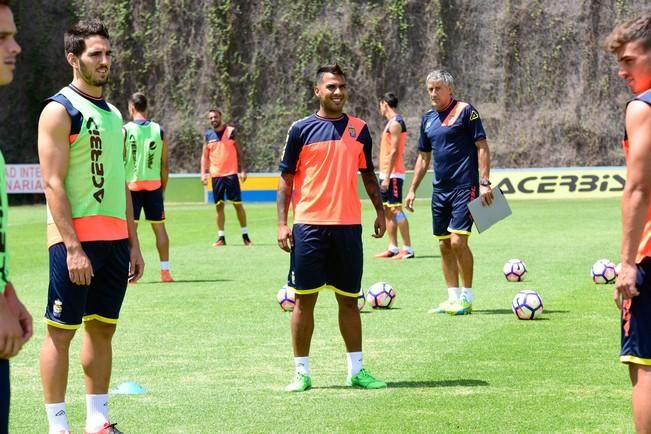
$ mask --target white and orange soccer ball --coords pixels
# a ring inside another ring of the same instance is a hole
[[[539,318],[543,312],[543,302],[539,294],[533,290],[522,290],[517,293],[513,299],[512,304],[512,309],[517,318],[521,320],[531,320]]]
[[[370,306],[375,309],[387,309],[391,308],[395,301],[396,297],[396,291],[392,286],[385,282],[379,282],[372,285],[367,291],[366,299]]]
[[[294,308],[296,303],[295,298],[295,293],[294,289],[286,285],[278,291],[276,298],[277,301],[283,311],[291,312]]]
[[[523,260],[517,259],[511,259],[504,264],[503,269],[503,273],[506,279],[511,282],[518,282],[522,281],[527,273],[527,269],[526,265]]]
[[[594,283],[601,284],[607,284],[614,283],[616,279],[617,275],[616,267],[614,263],[607,259],[601,259],[594,263],[591,269],[591,276]]]

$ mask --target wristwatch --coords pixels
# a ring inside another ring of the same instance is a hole
[[[490,187],[491,185],[491,184],[490,180],[486,179],[482,179],[479,184],[481,185],[479,186],[483,186]]]

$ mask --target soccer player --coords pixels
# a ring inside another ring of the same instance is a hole
[[[621,311],[621,361],[628,364],[630,378],[632,385],[632,409],[637,433],[651,433],[651,135],[651,13],[646,13],[616,27],[604,42],[605,48],[616,56],[619,64],[619,76],[625,80],[634,96],[626,106],[625,115],[624,152],[626,156],[627,176],[621,202],[622,228],[621,255],[621,269],[615,285],[614,299]]]
[[[379,103],[379,111],[387,121],[381,137],[380,152],[380,187],[385,211],[387,232],[389,239],[389,245],[387,250],[374,256],[378,258],[409,259],[415,257],[411,245],[408,221],[402,209],[402,192],[405,175],[405,169],[403,157],[407,136],[406,126],[402,117],[397,113],[398,99],[392,92],[384,94]],[[402,250],[398,248],[397,233],[399,229],[403,240],[403,246]]]
[[[125,145],[125,156],[128,187],[130,191],[134,210],[134,219],[137,225],[142,210],[144,209],[145,218],[150,222],[156,239],[156,244],[160,261],[160,278],[162,282],[174,282],[170,272],[169,257],[169,238],[165,227],[164,194],[169,174],[168,163],[168,145],[162,128],[159,124],[148,119],[147,112],[148,103],[145,94],[138,92],[129,97],[128,108],[132,121],[124,125]]]
[[[453,96],[454,82],[452,75],[448,71],[436,70],[429,73],[426,79],[427,90],[434,108],[423,115],[420,129],[419,152],[411,185],[406,200],[406,208],[413,211],[417,189],[427,170],[433,153],[434,161],[433,190],[431,204],[433,223],[433,235],[438,239],[442,262],[442,270],[448,289],[448,299],[429,312],[436,313],[445,312],[455,315],[471,314],[472,310],[473,256],[467,243],[473,221],[466,205],[480,193],[482,204],[489,205],[493,199],[489,181],[490,161],[489,149],[483,126],[477,110],[469,104],[458,100]],[[464,286],[459,289],[459,276]]]
[[[287,386],[286,391],[298,392],[308,390],[312,384],[308,358],[314,325],[314,309],[320,289],[329,288],[334,291],[338,303],[340,332],[344,340],[348,356],[348,373],[346,385],[368,389],[384,388],[387,384],[374,378],[362,365],[362,328],[357,299],[361,286],[363,256],[361,232],[361,204],[357,189],[357,171],[361,172],[366,191],[376,210],[373,237],[381,238],[386,230],[384,212],[371,158],[372,141],[365,121],[342,113],[348,94],[344,72],[337,64],[321,66],[317,71],[314,92],[320,104],[318,112],[296,122],[290,127],[279,167],[281,172],[277,195],[278,229],[278,243],[280,248],[290,253],[290,269],[287,284],[296,290],[296,303],[291,320],[291,334],[295,365],[295,380]],[[290,230],[288,223],[288,212],[290,197],[293,202],[294,225]]]
[[[10,395],[10,385],[9,358],[15,356],[32,335],[32,317],[19,299],[13,286],[9,280],[7,239],[8,205],[6,186],[4,157],[0,151],[0,434],[8,434]],[[22,50],[14,38],[17,32],[12,12],[9,6],[9,0],[0,0],[0,86],[8,85],[13,79],[16,59]]]
[[[131,199],[126,183],[123,155],[122,117],[119,111],[103,99],[103,88],[109,77],[112,55],[108,30],[100,21],[90,20],[77,23],[65,33],[64,42],[66,59],[73,71],[73,82],[46,101],[40,116],[38,130],[38,150],[48,209],[47,229],[50,263],[50,280],[45,314],[46,332],[40,356],[41,375],[50,434],[69,431],[65,402],[68,374],[70,344],[78,328],[84,323],[84,334],[81,346],[81,363],[84,371],[87,413],[85,429],[87,433],[115,434],[120,432],[110,421],[108,413],[108,391],[112,367],[112,341],[129,278],[135,282],[142,276],[144,264],[141,254],[134,222]]]
[[[248,234],[246,213],[242,203],[240,186],[239,181],[246,182],[247,174],[243,167],[243,159],[237,141],[235,128],[225,123],[222,118],[222,112],[218,109],[210,109],[208,119],[213,127],[205,131],[201,163],[201,182],[206,186],[208,181],[207,171],[212,179],[213,198],[216,205],[216,221],[218,230],[217,239],[213,245],[217,247],[226,245],[224,227],[225,223],[224,198],[232,202],[241,228],[243,243],[248,246],[252,244]]]

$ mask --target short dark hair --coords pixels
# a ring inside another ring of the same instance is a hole
[[[627,43],[632,42],[639,41],[646,50],[651,49],[651,12],[647,12],[635,18],[620,24],[607,36],[603,42],[603,46],[609,53],[614,53]]]
[[[208,112],[208,113],[215,112],[213,113],[218,113],[221,117],[222,113],[222,111],[218,108],[211,108]]]
[[[381,101],[383,101],[387,103],[389,107],[394,109],[398,107],[398,103],[399,101],[395,94],[391,92],[387,92],[381,97]]]
[[[334,64],[329,64],[320,66],[317,71],[316,76],[316,83],[318,84],[324,74],[329,73],[335,75],[342,76],[345,80],[346,76],[341,67],[336,63]]]
[[[0,0],[0,5],[9,6],[9,4],[10,0]]]
[[[129,98],[129,102],[133,105],[134,109],[139,112],[142,113],[146,111],[148,106],[148,102],[146,96],[141,92],[137,92],[132,94]]]
[[[64,36],[64,45],[66,54],[69,53],[79,56],[83,53],[86,48],[85,43],[85,39],[94,36],[100,36],[110,40],[107,27],[100,21],[95,19],[85,21],[81,21],[76,24],[67,30]]]

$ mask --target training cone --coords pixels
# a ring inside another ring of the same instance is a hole
[[[129,382],[124,382],[120,384],[116,388],[112,390],[112,394],[122,394],[129,395],[144,394],[145,392],[144,388],[140,385],[131,381],[127,381]]]

